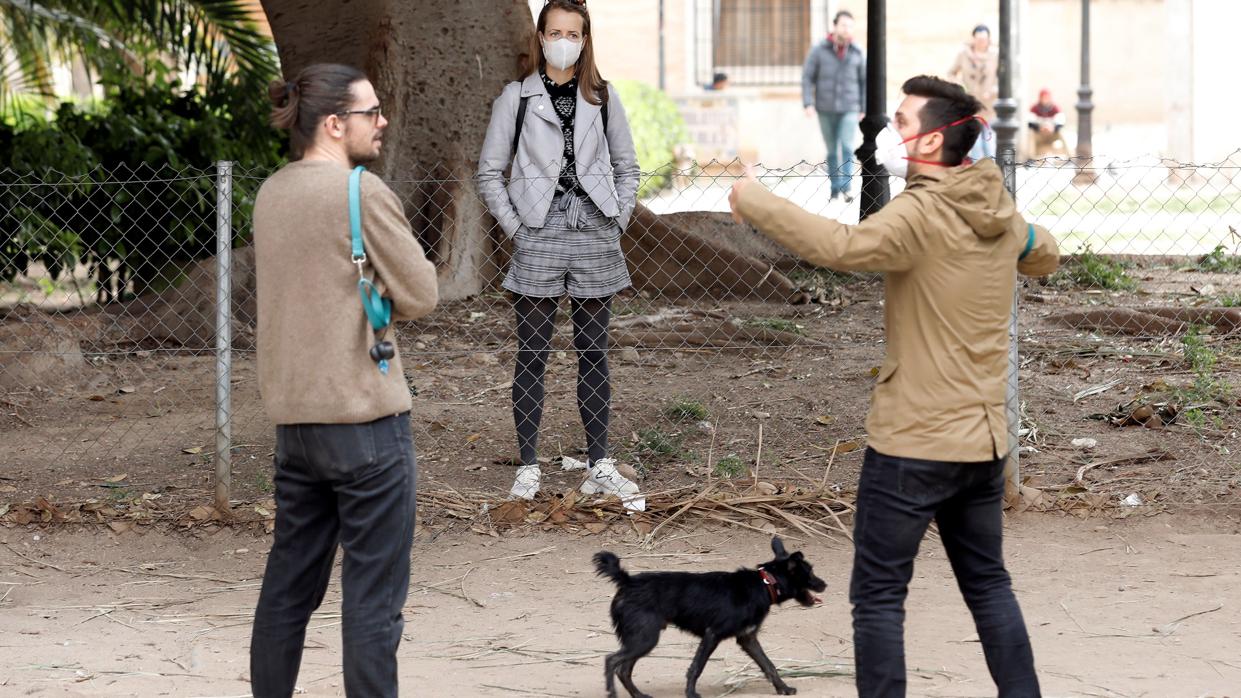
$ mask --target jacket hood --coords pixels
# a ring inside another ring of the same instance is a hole
[[[911,184],[943,195],[939,201],[953,210],[965,221],[978,237],[986,239],[1000,236],[1009,230],[1017,213],[1015,203],[1004,187],[1002,172],[993,159],[984,159],[975,163],[932,173],[916,175]]]

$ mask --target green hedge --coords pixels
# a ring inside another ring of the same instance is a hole
[[[104,301],[122,296],[129,281],[137,292],[168,281],[169,267],[215,254],[215,187],[210,165],[221,158],[265,172],[282,161],[282,140],[267,124],[266,105],[241,86],[226,87],[208,96],[200,86],[185,92],[179,84],[156,80],[152,82],[126,81],[107,85],[107,99],[91,104],[62,103],[51,119],[32,116],[0,122],[0,283],[26,273],[31,262],[43,263],[54,280],[80,264],[90,265]],[[235,191],[235,220],[246,219],[253,193],[240,186]],[[249,231],[235,227],[239,237]]]
[[[688,133],[683,119],[674,102],[659,89],[644,83],[628,80],[617,80],[613,83],[623,103],[635,144],[638,162],[644,174],[638,196],[645,197],[656,193],[670,184],[670,173],[673,168],[675,146],[688,140]]]

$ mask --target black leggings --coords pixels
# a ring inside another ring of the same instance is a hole
[[[537,465],[537,443],[545,396],[544,375],[560,299],[516,295],[514,302],[517,324],[518,349],[512,391],[514,420],[522,465]],[[571,316],[573,327],[573,341],[578,357],[577,401],[580,414],[586,432],[588,456],[591,463],[606,457],[611,390],[607,355],[611,297],[590,299],[571,299]]]

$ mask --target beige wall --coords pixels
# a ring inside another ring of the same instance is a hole
[[[1092,0],[1092,83],[1096,135],[1137,126],[1157,136],[1147,151],[1166,151],[1162,128],[1167,121],[1173,52],[1185,48],[1170,39],[1165,0]],[[975,24],[985,23],[998,33],[997,0],[960,0],[933,4],[945,10],[930,12],[926,0],[888,0],[888,108],[893,111],[903,79],[921,73],[944,74]],[[1080,79],[1080,0],[1015,0],[1019,20],[1018,61],[1014,75],[1020,116],[1025,114],[1041,86],[1049,88],[1067,116],[1070,129],[1076,129],[1076,94]],[[593,0],[590,6],[595,21],[600,65],[608,77],[637,79],[658,84],[657,0]],[[819,159],[821,147],[810,141],[818,132],[796,116],[800,98],[794,88],[737,88],[737,95],[769,104],[744,106],[740,128],[745,140],[741,149],[772,163]],[[666,0],[668,92],[685,94],[699,88],[693,83],[692,20],[693,0]],[[858,18],[857,35],[865,47],[866,0],[829,0],[823,14],[847,8]],[[1178,0],[1200,5],[1241,6],[1236,0]],[[1209,16],[1223,16],[1220,8]]]
[[[1187,149],[1172,154],[1179,159],[1196,162],[1217,162],[1233,154],[1241,145],[1241,135],[1236,123],[1236,116],[1241,110],[1241,97],[1237,90],[1237,65],[1230,60],[1229,46],[1241,24],[1241,4],[1234,0],[1193,0],[1190,4],[1191,11],[1183,30],[1190,39],[1184,48],[1189,57],[1182,59],[1183,68],[1179,74],[1171,76],[1173,83],[1190,83],[1182,90],[1189,96],[1192,107],[1188,115]],[[1185,71],[1192,75],[1191,81],[1183,78]]]
[[[1167,16],[1164,0],[1091,0],[1091,83],[1093,93],[1095,128],[1104,130],[1122,124],[1164,122],[1168,102],[1166,87],[1171,52],[1185,49],[1167,40]],[[1080,83],[1080,2],[1060,0],[1030,0],[1029,30],[1025,37],[1029,43],[1028,80],[1031,90],[1030,99],[1036,98],[1037,88],[1045,86],[1052,90],[1062,108],[1069,112],[1069,123],[1075,123],[1076,92]]]
[[[1096,129],[1103,130],[1119,124],[1144,124],[1163,123],[1166,112],[1165,86],[1170,52],[1176,49],[1166,40],[1167,24],[1164,0],[1091,0],[1091,83],[1094,93]],[[943,75],[977,23],[988,24],[998,42],[998,12],[996,0],[955,0],[953,12],[928,13],[922,0],[888,0],[888,95],[891,108],[904,78],[924,72]],[[1021,6],[1021,59],[1015,86],[1021,115],[1027,111],[1042,86],[1050,89],[1059,105],[1068,113],[1070,125],[1075,125],[1077,92],[1080,82],[1080,0],[1026,0]],[[865,8],[857,10],[863,36]]]
[[[653,85],[659,85],[658,16],[659,0],[595,0],[589,3],[597,65],[605,79],[619,78],[637,80]],[[674,93],[682,91],[692,82],[692,68],[689,61],[692,43],[687,37],[691,15],[684,0],[665,0],[665,74],[668,91]],[[540,0],[531,0],[532,15],[536,18],[544,3]]]

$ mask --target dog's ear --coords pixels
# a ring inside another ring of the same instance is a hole
[[[773,536],[771,545],[772,549],[775,554],[777,559],[783,559],[788,557],[788,554],[785,549],[782,539],[778,536]]]
[[[801,551],[797,551],[787,558],[788,569],[792,571],[798,568],[798,566],[802,564],[804,560],[804,556]]]

